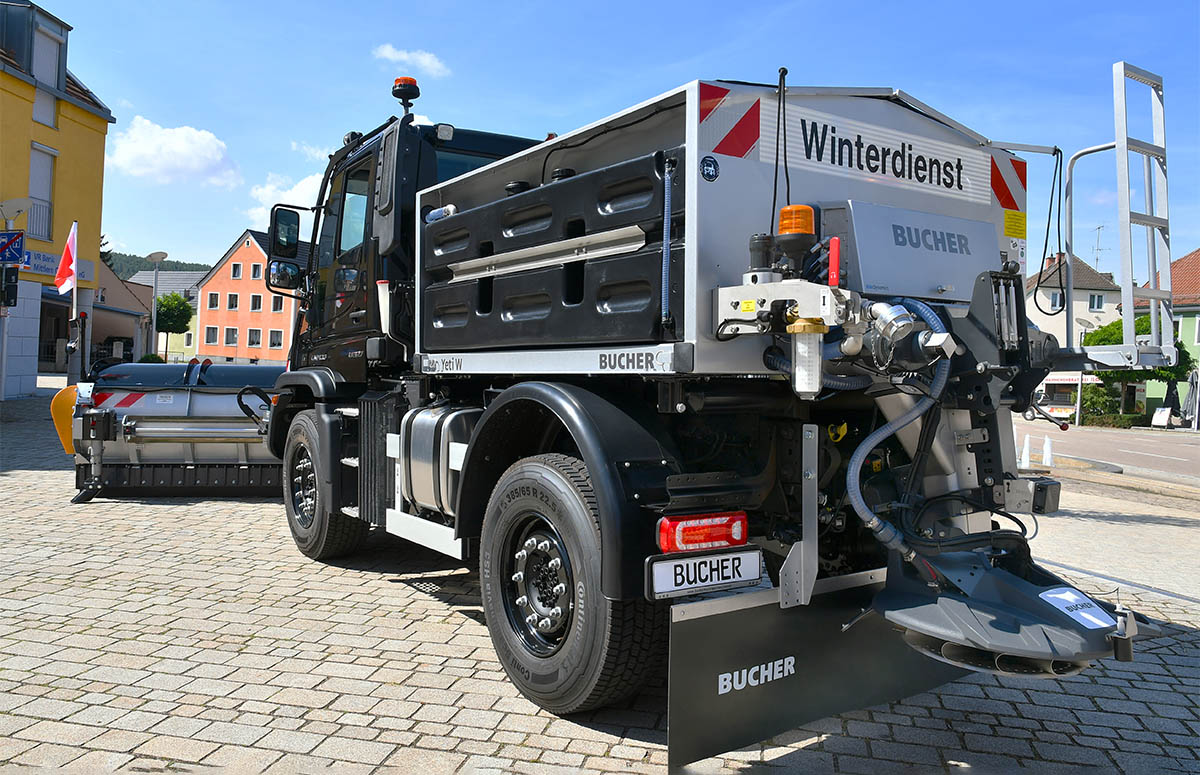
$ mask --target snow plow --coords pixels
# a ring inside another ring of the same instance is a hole
[[[274,381],[284,369],[270,366],[219,364],[195,359],[185,364],[101,364],[90,373],[87,380],[65,388],[53,398],[51,412],[65,452],[75,456],[77,503],[88,501],[98,495],[258,494],[271,496],[280,492],[280,465],[263,444],[260,431],[270,407]]]

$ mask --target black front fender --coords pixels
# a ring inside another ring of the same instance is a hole
[[[464,480],[459,491],[457,531],[458,537],[479,537],[490,491],[504,470],[521,458],[547,451],[539,447],[554,436],[545,432],[557,422],[569,434],[589,472],[599,508],[602,555],[601,592],[610,599],[633,599],[644,595],[644,557],[656,553],[654,513],[644,508],[633,495],[677,470],[673,456],[649,427],[650,421],[639,422],[629,412],[604,397],[580,387],[564,383],[526,382],[507,389],[494,399],[477,423],[462,468]]]
[[[281,457],[292,417],[300,410],[313,407],[318,403],[350,401],[356,397],[356,393],[342,375],[327,367],[306,367],[285,371],[278,376],[275,382],[276,400],[270,415],[266,437],[266,443],[273,456]]]

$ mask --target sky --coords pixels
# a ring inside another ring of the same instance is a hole
[[[696,78],[774,82],[779,65],[789,67],[789,85],[898,87],[992,140],[1058,145],[1069,155],[1083,147],[1113,141],[1112,64],[1121,58],[1165,77],[1172,241],[1176,258],[1200,246],[1200,1],[1165,0],[1144,14],[1136,4],[1109,2],[814,2],[735,4],[709,2],[505,3],[288,2],[44,0],[45,8],[72,25],[68,67],[114,111],[106,152],[103,229],[113,249],[139,254],[165,249],[173,259],[215,263],[247,227],[265,229],[271,203],[312,204],[327,156],[349,130],[368,131],[401,110],[389,92],[394,76],[415,75],[423,90],[414,112],[456,126],[542,138],[550,131],[564,133]],[[1111,152],[1084,159],[1075,168],[1075,253],[1107,271],[1119,272],[1115,157]],[[1029,254],[1041,252],[1052,174],[1050,157],[1023,154],[1028,161]],[[1149,92],[1131,93],[1131,134],[1149,140]],[[1133,201],[1142,202],[1142,184],[1134,175]],[[1145,244],[1139,228],[1133,245]],[[1052,225],[1050,253],[1058,239]]]

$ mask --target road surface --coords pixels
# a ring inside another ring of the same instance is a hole
[[[1044,420],[1030,422],[1014,416],[1018,453],[1026,435],[1030,436],[1033,463],[1040,463],[1043,440],[1049,434],[1054,453],[1100,461],[1120,466],[1130,473],[1142,473],[1173,477],[1190,477],[1200,483],[1200,434],[1179,430],[1122,429],[1073,427],[1062,432]]]

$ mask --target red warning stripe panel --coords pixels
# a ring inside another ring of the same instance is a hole
[[[145,393],[131,392],[121,399],[115,406],[118,408],[125,408],[133,405],[145,395]]]
[[[1027,165],[1026,161],[1019,159],[1012,159],[1012,164],[1020,181],[1022,187],[1027,190],[1026,174],[1027,172]]]
[[[93,396],[93,400],[94,406],[99,407],[114,394],[110,392],[96,392]]]
[[[703,82],[699,84],[699,121],[702,122],[714,111],[728,94],[730,90]]]
[[[718,144],[714,149],[714,153],[742,158],[746,156],[759,140],[760,134],[760,101],[756,100],[742,117]]]
[[[991,158],[991,188],[1002,208],[1011,210],[1015,210],[1019,209],[1011,192],[1000,171],[994,158]]]

